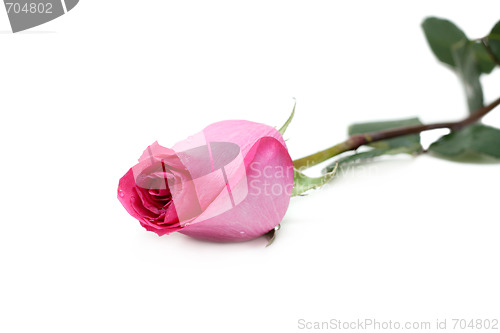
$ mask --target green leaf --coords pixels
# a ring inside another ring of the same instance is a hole
[[[493,28],[490,33],[487,37],[487,42],[490,48],[496,59],[496,62],[499,63],[500,61],[500,21],[496,23],[496,24]]]
[[[500,129],[495,128],[481,124],[473,124],[461,130],[452,132],[449,134],[442,137],[437,141],[432,144],[429,148],[430,151],[440,156],[448,158],[460,159],[465,156],[473,158],[483,156],[487,156],[500,159]]]
[[[452,52],[455,63],[457,68],[456,69],[465,90],[469,112],[473,112],[484,106],[483,92],[479,77],[481,73],[478,64],[475,59],[474,47],[472,43],[466,41],[462,41],[454,46]]]
[[[461,41],[467,41],[467,36],[458,27],[448,20],[432,17],[425,19],[422,25],[428,44],[433,52],[440,61],[454,67],[456,66],[454,58],[452,54],[452,49],[453,45]]]
[[[393,121],[371,122],[367,123],[360,123],[351,125],[348,130],[348,135],[362,134],[396,128],[419,125],[423,124],[417,118],[411,118],[409,119],[405,119]],[[404,136],[372,143],[370,146],[381,149],[405,147],[412,147],[417,150],[421,149],[420,140],[420,134],[412,134],[410,135]]]
[[[296,101],[295,103],[291,114],[285,123],[279,130],[279,132],[282,134],[280,135],[284,135],[285,132],[289,125],[292,121],[295,113]]]
[[[332,179],[336,171],[336,167],[330,172],[320,177],[314,178],[308,176],[304,174],[298,170],[294,168],[294,186],[292,196],[296,196],[301,195],[305,192],[309,190],[318,188],[322,186]]]
[[[494,60],[484,44],[478,41],[474,41],[472,45],[474,56],[479,68],[480,73],[489,74],[493,70],[496,65],[495,60]]]
[[[431,17],[423,21],[422,26],[428,42],[432,50],[440,61],[453,67],[460,77],[466,93],[467,101],[469,112],[473,112],[484,105],[483,97],[483,93],[479,77],[481,73],[490,73],[495,66],[495,62],[491,55],[482,43],[475,41],[469,41],[466,35],[456,26],[451,22],[447,20]]]

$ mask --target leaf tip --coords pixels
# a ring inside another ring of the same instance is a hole
[[[294,117],[295,113],[296,105],[296,100],[297,99],[293,98],[294,102],[294,106],[291,114],[285,123],[279,130],[279,131],[281,134],[283,136],[289,125],[292,121]]]

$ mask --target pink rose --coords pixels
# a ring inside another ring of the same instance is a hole
[[[161,146],[156,142],[147,148],[136,165],[127,172],[120,180],[118,190],[118,198],[127,211],[140,222],[143,227],[160,235],[168,234],[177,231],[192,237],[205,240],[227,242],[248,240],[264,235],[280,223],[288,207],[294,183],[292,162],[282,136],[279,131],[267,125],[245,121],[222,121],[209,126],[199,133],[175,145],[170,149]]]

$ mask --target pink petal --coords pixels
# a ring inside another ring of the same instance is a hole
[[[139,196],[135,188],[136,184],[132,169],[128,169],[130,170],[120,179],[118,187],[118,198],[121,203],[130,215],[137,219],[141,221],[142,217],[136,210],[133,206],[134,200],[140,200]]]
[[[285,141],[279,131],[272,127],[264,124],[243,120],[227,120],[214,123],[206,127],[202,132],[206,142],[229,142],[237,144],[240,147],[242,155],[245,156],[258,140],[264,137],[272,137],[279,141],[282,145],[286,147]],[[176,144],[172,149],[179,152],[179,147],[185,140]],[[197,134],[192,137],[195,142],[199,135]]]
[[[240,136],[250,141],[257,135],[264,135],[258,131],[240,132],[237,128],[234,135],[226,131],[220,138],[215,131],[217,127],[212,127],[206,135],[210,136],[210,141],[225,140],[232,142],[236,141],[246,149],[244,162],[246,169],[246,179],[248,194],[239,204],[217,216],[196,223],[196,218],[192,223],[185,226],[179,232],[195,238],[212,241],[226,242],[237,241],[244,241],[258,237],[268,232],[280,223],[287,210],[293,185],[293,176],[292,161],[281,137],[277,131],[279,138],[271,137],[265,137],[258,139],[250,148]],[[254,123],[242,121],[225,122],[234,129],[234,126],[246,127],[249,123],[253,127]],[[210,209],[224,211],[224,201],[216,201]],[[268,130],[267,134],[274,134],[273,131]],[[224,130],[225,126],[218,128]],[[268,127],[264,125],[261,129]],[[199,218],[204,218],[202,214]]]
[[[147,209],[143,200],[142,199],[137,188],[132,167],[119,181],[118,192],[118,199],[129,214],[138,220],[140,223],[146,230],[155,232],[160,236],[177,231],[177,230],[181,229],[176,213],[174,205],[169,205],[166,210],[162,219],[163,220],[158,221],[154,213]]]

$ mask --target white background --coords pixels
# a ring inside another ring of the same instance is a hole
[[[0,142],[1,146],[0,303],[0,332],[299,332],[298,320],[319,321],[373,318],[382,321],[432,321],[456,318],[500,318],[500,293],[498,196],[500,185],[498,164],[458,164],[425,156],[414,158],[406,156],[375,162],[339,175],[329,187],[292,201],[274,245],[265,249],[265,238],[239,244],[217,244],[196,241],[179,234],[161,237],[144,230],[123,208],[115,197],[118,180],[155,139],[168,146],[221,119],[246,119],[280,127],[297,99],[297,114],[285,137],[294,159],[344,140],[347,126],[355,121],[380,120],[420,116],[424,122],[461,119],[466,113],[463,93],[456,77],[433,58],[419,25],[428,14],[449,18],[463,28],[470,37],[483,37],[500,18],[498,1],[465,2],[453,1],[163,1],[83,0],[67,15],[23,33],[11,34],[5,10],[0,10]],[[499,70],[483,79],[487,102],[499,96]],[[500,127],[500,111],[485,118],[486,122]],[[427,143],[436,133],[423,136]]]

